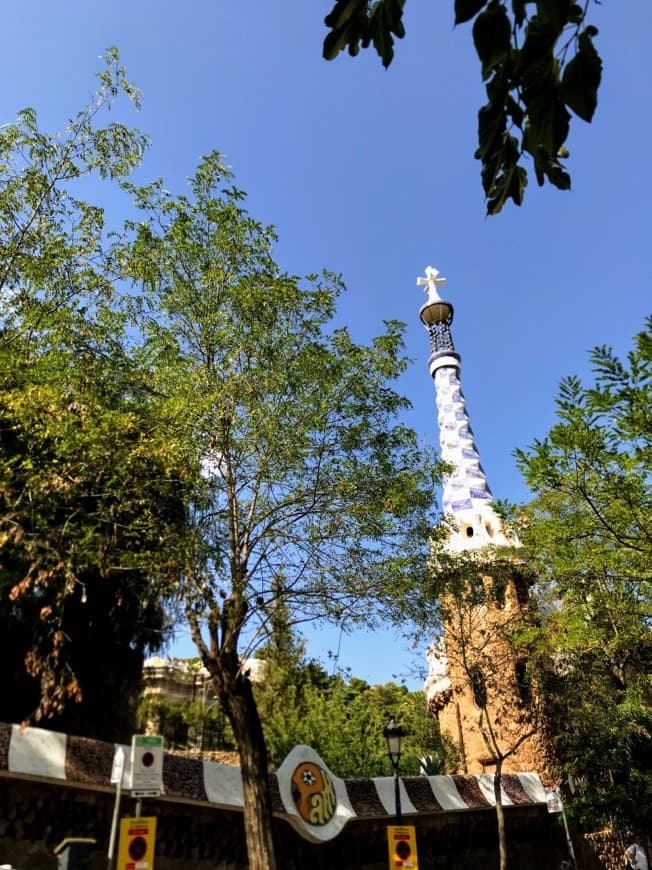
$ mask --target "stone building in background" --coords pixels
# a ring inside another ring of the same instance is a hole
[[[215,693],[209,672],[203,667],[198,659],[165,658],[154,656],[145,661],[142,674],[141,725],[147,734],[162,734],[167,749],[198,754],[205,758],[231,764],[238,764],[238,753],[231,750],[233,739]],[[265,660],[250,658],[244,664],[253,683],[263,681],[265,670]]]
[[[457,748],[460,769],[469,773],[492,772],[500,754],[503,771],[545,770],[545,756],[539,728],[539,711],[529,683],[527,664],[506,636],[530,614],[529,583],[515,554],[521,543],[506,530],[492,503],[492,496],[473,435],[460,382],[460,355],[455,351],[451,331],[453,306],[439,296],[438,289],[446,281],[430,266],[416,283],[424,285],[429,298],[420,311],[420,319],[428,331],[430,343],[429,369],[435,385],[441,455],[450,468],[443,485],[444,541],[433,551],[434,569],[452,575],[445,581],[448,592],[441,597],[443,634],[428,651],[429,674],[424,687],[431,711],[438,717],[441,731]]]

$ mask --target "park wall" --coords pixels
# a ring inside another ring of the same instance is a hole
[[[67,837],[93,837],[99,846],[89,865],[89,870],[106,870],[106,857],[113,805],[113,795],[70,786],[4,776],[0,776],[0,863],[10,863],[20,870],[57,870],[54,848]],[[151,798],[143,801],[142,814],[157,816],[156,870],[246,870],[247,865],[241,813]],[[349,824],[336,839],[326,843],[309,843],[283,819],[275,819],[274,836],[279,870],[387,870],[388,858],[386,834],[387,820],[367,820]],[[420,870],[456,870],[469,867],[498,868],[495,811],[486,809],[473,812],[427,815],[405,821],[416,826]],[[564,836],[556,816],[548,814],[544,806],[509,809],[506,820],[511,866],[557,870],[565,854]],[[134,799],[123,800],[123,815],[134,814]]]
[[[105,870],[117,786],[111,784],[112,763],[127,747],[47,731],[0,723],[0,862],[22,870],[56,870],[55,847],[68,838],[91,838],[98,844],[88,870]],[[276,852],[279,870],[385,870],[388,866],[387,827],[395,823],[395,780],[391,777],[340,780],[331,773],[310,747],[295,747],[277,772],[270,775]],[[247,870],[242,813],[242,789],[239,769],[230,765],[163,753],[162,796],[143,798],[141,815],[156,817],[156,870]],[[420,870],[456,870],[471,867],[498,870],[498,852],[493,775],[400,777],[399,781],[403,823],[415,827]],[[549,813],[545,791],[536,773],[506,774],[502,782],[509,866],[537,870],[558,870],[569,854],[560,813]],[[604,832],[574,842],[579,870],[610,870],[622,867],[622,842]],[[130,763],[127,759],[122,781],[121,818],[137,814],[136,801],[128,792]]]

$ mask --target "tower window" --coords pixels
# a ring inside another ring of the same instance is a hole
[[[499,575],[493,578],[492,584],[493,588],[493,597],[497,607],[501,609],[505,606],[507,582],[505,577]]]
[[[470,680],[475,704],[480,708],[483,709],[487,706],[487,690],[484,676],[479,666],[474,666],[469,671],[468,675]]]
[[[526,660],[520,659],[515,662],[515,675],[517,687],[520,699],[523,704],[529,704],[532,698],[530,678],[527,669]]]
[[[514,587],[518,603],[520,607],[525,607],[529,600],[529,586],[527,578],[522,573],[516,573],[513,579]]]
[[[469,584],[471,599],[474,605],[479,605],[485,603],[486,599],[486,593],[485,584],[482,576],[476,575],[470,579]]]

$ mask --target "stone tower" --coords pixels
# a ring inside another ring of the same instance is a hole
[[[440,297],[438,290],[446,281],[430,266],[416,283],[425,286],[428,297],[419,314],[429,334],[430,347],[429,368],[435,388],[442,459],[451,467],[443,482],[443,510],[446,532],[438,567],[444,572],[456,570],[454,565],[464,565],[463,584],[455,593],[441,597],[445,633],[428,651],[429,675],[424,687],[431,711],[438,716],[441,730],[457,747],[461,769],[469,773],[491,772],[500,754],[503,771],[542,770],[544,759],[536,727],[536,718],[524,660],[519,658],[505,636],[529,608],[528,585],[513,554],[520,542],[506,531],[492,503],[492,496],[473,435],[460,382],[460,355],[455,352],[451,331],[453,305]]]

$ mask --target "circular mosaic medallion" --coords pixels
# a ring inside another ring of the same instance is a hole
[[[291,788],[293,800],[302,819],[309,824],[319,826],[327,824],[335,813],[337,802],[335,790],[329,774],[321,767],[313,762],[305,761],[296,767],[291,778]]]

